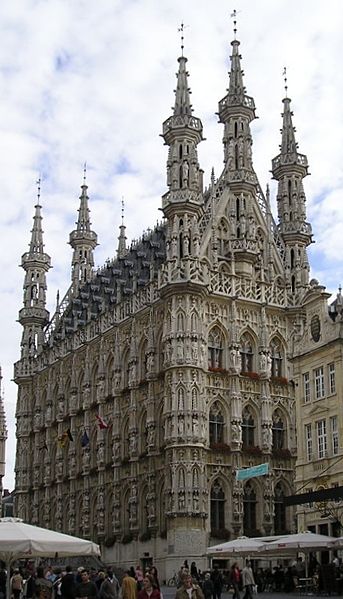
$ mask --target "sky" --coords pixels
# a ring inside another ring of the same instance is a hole
[[[126,231],[129,243],[161,219],[161,196],[166,190],[166,167],[167,151],[160,136],[163,121],[171,115],[180,47],[179,24],[184,23],[184,40],[194,112],[202,121],[206,140],[199,147],[199,159],[208,185],[212,165],[218,177],[223,167],[222,128],[217,118],[218,103],[226,94],[233,27],[232,11],[236,8],[238,33],[247,94],[254,97],[258,118],[252,125],[254,166],[263,190],[270,182],[274,207],[276,188],[270,177],[271,159],[278,154],[284,89],[283,70],[287,66],[288,95],[291,99],[299,151],[308,156],[311,176],[305,179],[308,221],[312,224],[315,242],[310,248],[311,276],[318,279],[334,295],[343,279],[343,254],[341,244],[343,232],[343,116],[341,105],[343,94],[343,70],[340,65],[343,52],[343,12],[341,0],[258,0],[237,0],[234,4],[225,0],[22,0],[0,0],[0,252],[1,318],[0,361],[3,377],[2,385],[8,430],[4,487],[12,490],[14,483],[16,385],[12,382],[13,364],[19,357],[21,327],[16,321],[21,307],[24,271],[17,266],[28,246],[37,192],[36,180],[41,177],[41,197],[45,250],[51,257],[53,267],[48,274],[48,309],[53,313],[58,289],[62,298],[70,284],[72,248],[67,244],[70,231],[74,230],[85,161],[92,223],[100,244],[95,252],[95,262],[99,267],[116,253],[121,215],[121,202],[124,197]]]

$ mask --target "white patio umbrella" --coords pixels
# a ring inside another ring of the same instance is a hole
[[[230,541],[217,545],[208,547],[206,551],[207,555],[218,556],[226,556],[228,557],[238,555],[251,555],[257,553],[264,547],[265,543],[261,541],[243,536]]]
[[[334,537],[313,533],[309,531],[288,535],[273,541],[264,543],[262,550],[267,553],[280,554],[287,552],[295,552],[300,551],[306,553],[317,550],[330,548],[330,544],[335,540]]]
[[[265,554],[282,555],[291,553],[302,552],[306,554],[322,549],[329,549],[334,539],[333,537],[313,533],[309,531],[288,535],[277,540],[265,543],[265,544],[262,550]],[[305,558],[306,578],[308,573],[308,562],[307,557]]]
[[[36,557],[63,557],[100,555],[100,550],[99,546],[91,541],[75,537],[24,523],[20,518],[0,518],[0,559],[6,563],[7,575],[7,593],[9,598],[10,567],[12,563],[18,559]]]
[[[335,537],[331,545],[330,543],[330,548],[333,549],[341,549],[343,546],[343,538],[342,536],[340,537]]]

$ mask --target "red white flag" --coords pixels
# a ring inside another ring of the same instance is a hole
[[[106,423],[100,415],[97,414],[95,415],[98,422],[99,428],[102,429],[107,429],[109,425]]]

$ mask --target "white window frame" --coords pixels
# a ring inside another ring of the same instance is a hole
[[[324,374],[324,370],[323,366],[320,367],[314,370],[315,390],[315,395],[316,399],[322,399],[325,395]]]
[[[310,422],[309,424],[305,424],[305,435],[306,451],[307,461],[312,461],[313,457],[313,450],[312,429],[312,425]]]
[[[307,372],[303,374],[303,383],[304,397],[304,401],[305,403],[309,403],[311,400],[311,389],[310,378],[310,374],[311,373]]]
[[[331,443],[332,455],[338,455],[339,451],[339,438],[338,423],[338,419],[337,415],[330,417],[330,423]]]
[[[331,363],[329,364],[328,365],[328,370],[329,386],[329,390],[330,394],[335,394],[336,392],[336,387],[335,368],[335,363]]]
[[[317,436],[317,441],[318,459],[322,459],[326,457],[327,457],[327,438],[326,425],[326,421],[327,420],[323,419],[316,422]]]

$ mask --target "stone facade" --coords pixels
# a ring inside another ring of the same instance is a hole
[[[224,126],[224,169],[217,180],[213,172],[208,187],[204,187],[196,146],[202,141],[202,122],[193,114],[188,87],[187,58],[180,56],[173,114],[163,122],[163,136],[167,149],[167,191],[162,198],[163,222],[127,249],[124,223],[120,228],[118,255],[97,272],[93,272],[93,251],[98,240],[90,227],[86,182],[82,186],[77,229],[69,235],[73,253],[71,286],[51,320],[45,307],[46,279],[51,257],[44,253],[40,202],[36,207],[30,249],[21,259],[25,272],[24,305],[18,316],[23,330],[20,360],[15,365],[15,380],[18,385],[17,418],[16,513],[27,521],[96,540],[102,544],[104,560],[124,566],[152,556],[163,578],[170,576],[186,557],[204,568],[206,546],[231,536],[285,533],[294,527],[294,512],[283,508],[283,496],[293,493],[296,455],[295,394],[291,358],[299,333],[304,327],[303,301],[310,291],[307,247],[311,242],[311,228],[306,219],[303,179],[307,173],[307,157],[297,152],[289,98],[284,99],[281,151],[272,164],[273,177],[278,181],[278,225],[273,220],[268,189],[264,195],[253,168],[251,122],[255,117],[254,99],[245,93],[238,40],[233,40],[228,94],[219,103],[219,120]],[[270,475],[237,483],[236,470],[268,461]]]
[[[327,301],[329,294],[325,293],[325,289],[313,279],[311,288],[305,298],[304,303],[305,318],[303,330],[298,331],[296,344],[293,355],[294,373],[297,401],[297,411],[298,457],[296,473],[296,489],[298,493],[307,493],[342,485],[343,475],[343,458],[342,442],[343,420],[342,408],[343,386],[343,300],[340,289],[335,301],[327,309]],[[303,530],[310,529],[319,533],[338,535],[342,535],[343,501],[342,500],[314,502],[298,506],[298,527]]]

